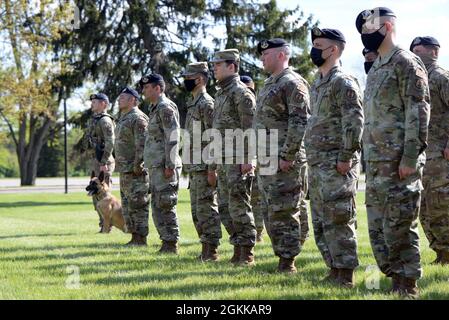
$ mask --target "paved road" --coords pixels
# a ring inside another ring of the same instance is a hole
[[[64,178],[36,178],[36,186],[30,187],[20,187],[20,179],[0,179],[0,194],[11,193],[64,193]],[[68,187],[69,192],[85,192],[85,188],[89,181],[89,177],[72,177],[74,178],[69,178]],[[361,175],[359,182],[359,191],[365,191],[365,176]],[[180,184],[180,188],[187,189],[188,185],[188,179],[183,177],[182,178]],[[118,182],[118,177],[113,177],[112,181],[113,183],[112,190],[118,190],[119,186]]]
[[[36,186],[28,187],[20,187],[20,179],[0,179],[0,194],[11,193],[64,193],[65,189],[65,178],[36,178]],[[90,177],[76,177],[68,179],[68,192],[85,192],[85,188],[89,181]],[[119,177],[113,177],[112,180],[113,183],[112,190],[119,190]],[[180,184],[180,188],[188,188],[188,178],[182,178]]]

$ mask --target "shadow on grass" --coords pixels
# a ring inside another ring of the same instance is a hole
[[[194,246],[199,250],[200,244],[192,242],[181,243],[181,256],[160,255],[156,253],[157,249],[151,246],[144,248],[131,248],[115,243],[99,243],[51,244],[39,246],[17,246],[1,248],[0,262],[26,262],[49,280],[66,276],[66,267],[74,265],[79,266],[85,284],[104,287],[111,286],[139,286],[135,288],[128,288],[123,291],[123,297],[132,299],[147,298],[183,298],[187,299],[202,296],[209,292],[215,296],[233,297],[233,292],[238,291],[237,296],[242,293],[246,297],[254,297],[253,293],[245,293],[244,290],[266,285],[260,278],[270,277],[270,281],[277,287],[308,288],[312,285],[315,289],[302,291],[294,290],[290,293],[284,292],[274,295],[278,300],[301,299],[317,300],[329,298],[348,299],[368,299],[372,296],[385,299],[400,299],[400,297],[387,294],[392,282],[382,275],[380,281],[380,290],[371,290],[366,287],[363,268],[359,267],[356,274],[357,285],[355,289],[339,289],[332,285],[321,281],[326,275],[328,270],[324,264],[319,253],[313,255],[306,249],[306,255],[298,255],[296,262],[299,274],[291,276],[276,274],[277,258],[270,254],[265,253],[258,256],[256,250],[256,265],[253,269],[232,268],[228,261],[232,253],[232,248],[221,249],[221,261],[215,264],[202,264],[197,261]],[[448,273],[433,273],[420,280],[419,285],[424,292],[422,299],[449,299],[449,294],[433,288],[434,284],[449,281]],[[56,236],[73,235],[69,234],[41,234],[19,235],[11,237]],[[222,281],[223,276],[232,279],[228,282]],[[263,299],[263,292],[255,294]],[[202,281],[195,281],[196,277]],[[184,246],[186,251],[182,252]]]
[[[48,202],[26,201],[20,201],[18,202],[12,202],[0,203],[0,208],[10,208],[31,207],[52,206],[63,206],[82,205],[87,205],[92,203],[87,201],[85,202]]]
[[[54,237],[69,236],[73,236],[78,234],[76,233],[62,233],[60,234],[22,234],[6,236],[0,236],[0,240],[3,239],[3,240],[10,239],[24,238],[33,237]]]

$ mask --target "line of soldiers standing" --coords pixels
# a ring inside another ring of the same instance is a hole
[[[436,64],[439,45],[433,37],[417,37],[410,48],[421,58],[395,45],[396,15],[388,8],[381,7],[361,12],[357,17],[356,25],[365,47],[367,84],[363,95],[356,79],[342,70],[340,61],[346,42],[343,34],[337,29],[312,29],[311,59],[318,68],[318,76],[312,87],[288,65],[292,50],[284,39],[273,39],[260,42],[258,48],[265,71],[271,75],[256,95],[247,78],[239,76],[239,50],[232,49],[216,52],[212,61],[219,89],[214,100],[206,91],[209,75],[208,63],[202,62],[189,64],[183,74],[185,89],[192,93],[193,99],[188,106],[186,129],[192,133],[195,123],[201,123],[201,132],[211,128],[219,130],[223,137],[226,129],[253,129],[265,131],[269,141],[271,128],[278,131],[279,168],[274,175],[261,175],[260,170],[265,164],[250,158],[245,147],[245,163],[236,163],[236,158],[223,152],[221,161],[183,165],[189,175],[192,218],[202,244],[201,261],[219,261],[218,245],[222,236],[220,222],[225,226],[235,251],[230,261],[235,265],[254,266],[254,246],[264,224],[279,262],[278,272],[296,273],[295,260],[308,234],[307,212],[304,200],[309,193],[315,241],[329,270],[325,280],[349,288],[354,286],[354,269],[358,266],[355,198],[357,187],[362,139],[366,166],[366,202],[370,241],[377,264],[385,275],[392,278],[392,292],[412,297],[418,296],[417,280],[422,276],[417,219],[421,208],[421,221],[431,246],[437,253],[436,263],[449,264],[449,133],[447,117],[449,110],[449,73]],[[131,245],[145,245],[148,232],[149,192],[151,197],[153,219],[162,242],[161,252],[178,253],[179,228],[176,213],[177,196],[181,166],[179,155],[179,115],[176,105],[164,95],[165,83],[161,75],[151,74],[140,79],[143,95],[151,104],[148,117],[137,108],[139,94],[132,88],[125,88],[119,98],[120,118],[115,129],[116,170],[120,173],[120,188],[125,219],[132,234]],[[102,95],[94,95],[92,101],[94,123],[110,129],[94,131],[103,135],[100,140],[105,141],[114,137],[113,122],[105,115],[105,107],[94,110],[95,101],[108,101]],[[97,170],[113,172],[109,141],[101,160],[96,160]],[[191,156],[202,153],[206,144],[189,143]]]

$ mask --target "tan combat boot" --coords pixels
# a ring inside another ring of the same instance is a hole
[[[355,281],[354,280],[354,269],[349,269],[341,268],[343,269],[339,269],[337,281],[338,284],[344,287],[349,288],[354,288]]]
[[[278,268],[278,272],[292,274],[297,273],[297,270],[295,266],[295,258],[286,258],[280,257],[279,262]]]
[[[241,251],[241,247],[237,245],[235,245],[234,248],[234,252],[232,257],[230,261],[233,264],[237,264],[240,260]]]
[[[126,244],[126,246],[146,246],[147,244],[146,237],[141,236],[138,234],[133,232],[131,241]]]
[[[177,241],[163,241],[162,244],[161,249],[160,247],[159,253],[165,253],[174,254],[178,254],[178,245]]]
[[[218,248],[217,246],[212,244],[208,244],[208,248],[206,257],[204,261],[219,261]]]
[[[409,278],[405,277],[400,277],[402,278],[401,285],[400,294],[406,298],[415,299],[419,298],[419,290],[418,288],[416,279]]]
[[[339,274],[339,269],[332,267],[329,271],[328,275],[321,281],[329,282],[333,282],[331,283],[337,282]]]
[[[254,256],[254,250],[253,252],[254,247],[252,246],[241,246],[241,250],[240,259],[238,264],[242,266],[253,266],[255,265]]]
[[[203,261],[204,261],[207,255],[208,249],[208,243],[201,243],[202,245],[202,250],[200,255],[198,256],[198,260]]]

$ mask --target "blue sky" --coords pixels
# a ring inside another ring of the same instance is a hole
[[[363,46],[360,39],[360,35],[355,28],[355,18],[361,10],[382,6],[392,9],[397,14],[397,38],[398,44],[407,49],[415,36],[433,36],[439,40],[441,46],[439,63],[445,68],[449,70],[449,0],[397,0],[393,1],[361,0],[305,0],[299,1],[277,0],[280,8],[293,8],[299,5],[305,16],[313,15],[314,21],[318,20],[320,27],[338,29],[343,32],[347,41],[347,46],[342,59],[343,67],[359,79],[363,83],[365,79],[363,68],[363,57],[361,53]]]

